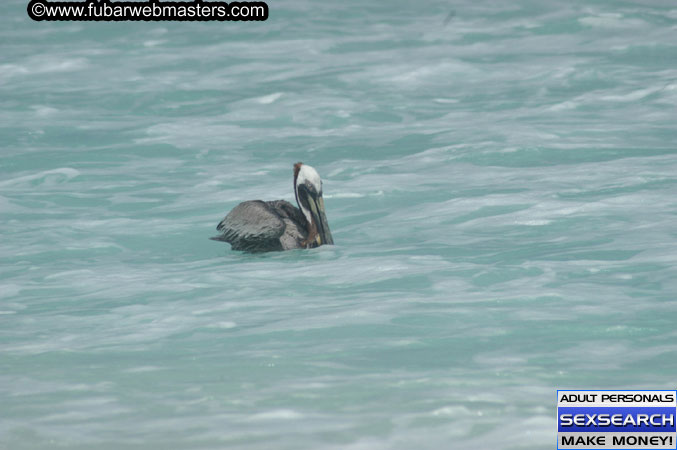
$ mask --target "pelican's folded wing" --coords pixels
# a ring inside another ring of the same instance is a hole
[[[259,200],[242,202],[238,205],[218,224],[217,229],[221,234],[210,239],[224,241],[230,243],[233,250],[253,252],[281,250],[280,236],[284,233],[286,225],[284,221],[268,203]]]

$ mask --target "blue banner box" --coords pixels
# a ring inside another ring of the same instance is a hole
[[[676,432],[676,409],[672,407],[558,407],[558,432],[660,432],[664,433]]]

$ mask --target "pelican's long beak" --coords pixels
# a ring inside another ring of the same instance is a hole
[[[316,238],[317,245],[334,245],[333,237],[330,230],[326,216],[323,198],[321,194],[316,196],[312,195],[308,195],[308,201],[313,222],[316,224],[318,234]]]

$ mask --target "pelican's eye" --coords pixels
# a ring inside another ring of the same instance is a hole
[[[304,184],[306,187],[309,193],[313,195],[317,195],[318,193],[316,188],[314,184],[313,185],[310,181],[306,181]]]

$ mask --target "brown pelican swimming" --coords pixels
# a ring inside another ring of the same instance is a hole
[[[333,238],[327,222],[322,194],[322,180],[314,168],[299,162],[294,165],[294,188],[298,209],[285,200],[267,201],[256,200],[242,202],[230,211],[217,227],[220,234],[210,239],[231,243],[231,249],[252,252],[276,251],[302,248],[312,248],[326,244],[333,244]]]

